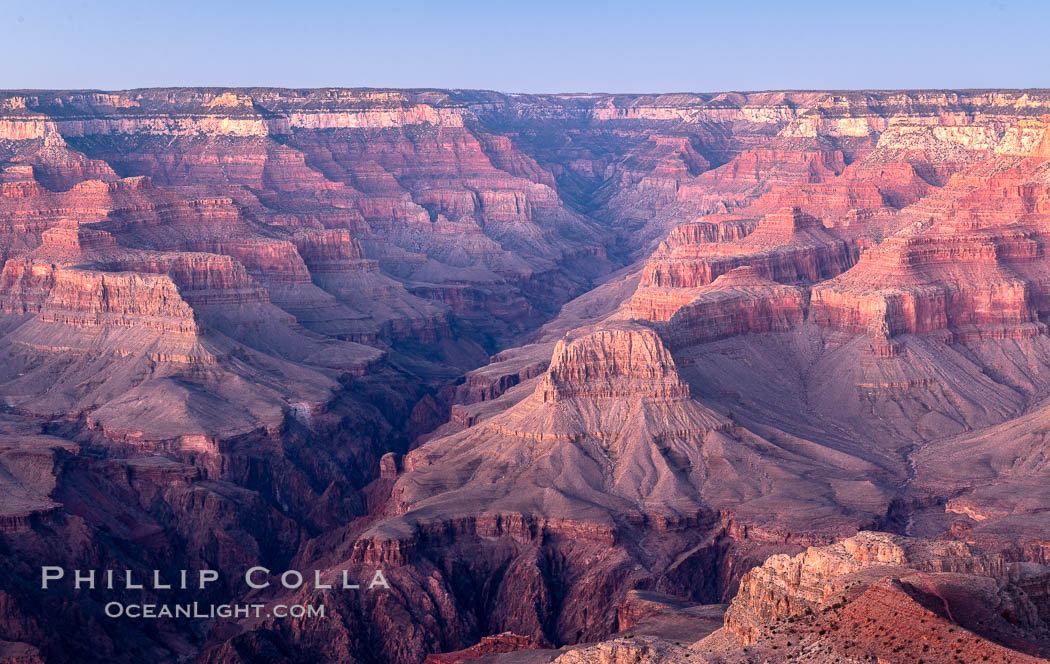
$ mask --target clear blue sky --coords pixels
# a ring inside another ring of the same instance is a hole
[[[297,2],[198,0],[0,0],[1,88],[124,88],[154,86],[350,86],[476,88],[529,92],[584,91],[627,92],[804,89],[1016,87],[1050,87],[1050,6],[1041,2],[1006,0],[814,2],[728,0],[724,2],[492,0],[488,2],[445,0],[303,1]]]

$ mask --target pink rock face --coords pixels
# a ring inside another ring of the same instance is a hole
[[[537,389],[537,394],[543,402],[555,402],[579,397],[598,398],[629,397],[635,394],[661,398],[680,398],[689,396],[688,387],[679,380],[673,359],[655,332],[644,329],[615,329],[601,330],[574,340],[563,340],[556,346],[549,369]]]
[[[737,242],[686,244],[666,244],[663,255],[658,251],[643,271],[643,286],[655,288],[694,288],[708,284],[726,272],[742,265],[749,265],[760,274],[773,280],[787,283],[819,281],[842,272],[853,264],[852,252],[847,243],[826,233],[820,221],[797,208],[786,208],[762,218],[753,231]]]
[[[1042,91],[798,92],[648,95],[507,95],[489,92],[252,88],[0,93],[0,660],[16,662],[376,662],[383,664],[498,662],[737,664],[762,661],[1037,662],[1050,655],[1046,437],[1050,388],[1050,185],[1050,95]],[[42,595],[27,575],[43,563],[86,569],[216,569],[225,580],[197,601],[318,604],[329,610],[326,619],[112,621],[100,613],[108,595],[68,588]],[[252,593],[235,582],[255,565],[368,579],[381,568],[392,588],[376,593],[273,589]]]
[[[849,268],[855,262],[852,245],[827,233],[819,220],[795,207],[764,216],[754,227],[731,219],[684,225],[672,232],[645,265],[638,290],[624,308],[624,316],[664,322],[696,297],[701,290],[732,271],[746,267],[747,272],[763,279],[790,284],[810,284],[838,274]]]
[[[1047,191],[1033,182],[1036,158],[994,156],[957,174],[936,194],[911,206],[920,215],[934,221],[932,228],[891,237],[865,254],[853,270],[813,290],[813,312],[816,322],[854,331],[865,329],[891,335],[942,330],[969,336],[1026,337],[1042,333],[1039,317],[1045,306],[1047,277],[1043,260],[1045,239],[1040,218]],[[984,177],[989,168],[995,168],[995,175]]]
[[[1040,250],[1038,243],[1022,233],[1000,238],[986,235],[918,236],[887,239],[878,247],[867,252],[853,272],[813,289],[813,317],[818,323],[853,332],[885,332],[891,335],[971,328],[989,333],[1030,335],[1038,332],[1040,326],[1032,283],[1020,277],[1010,266],[1013,261],[1029,263]],[[871,285],[857,288],[859,281]]]
[[[696,296],[687,304],[678,309],[667,322],[665,336],[672,347],[691,346],[742,334],[787,331],[801,324],[805,316],[805,298],[802,289],[781,285],[764,278],[753,267],[745,266],[733,270],[719,277],[710,285],[697,290]]]

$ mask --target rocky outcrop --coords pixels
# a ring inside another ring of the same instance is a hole
[[[805,553],[795,556],[775,555],[743,577],[738,593],[726,614],[727,629],[738,636],[745,644],[753,642],[756,635],[754,626],[763,626],[778,619],[816,613],[837,600],[846,584],[859,572],[874,568],[903,568],[903,572],[956,573],[1006,578],[1007,572],[1003,559],[976,554],[965,545],[957,542],[939,543],[908,540],[881,533],[864,532],[829,547],[811,547]],[[885,576],[888,570],[879,570]]]
[[[88,270],[56,267],[52,264],[27,258],[8,262],[4,267],[2,279],[5,295],[4,312],[17,315],[35,312],[41,322],[62,324],[75,328],[111,326],[122,328],[145,328],[161,333],[194,337],[198,331],[191,307],[182,299],[176,286],[169,278],[128,274],[113,274]]]
[[[626,398],[641,396],[662,399],[678,399],[689,397],[688,387],[679,379],[673,359],[655,331],[639,327],[613,327],[581,335],[571,340],[562,340],[556,347],[549,368],[537,388],[536,394],[543,403],[582,398],[595,399]]]
[[[738,241],[710,242],[694,230],[675,231],[646,263],[638,289],[624,308],[624,316],[659,321],[667,320],[701,293],[701,289],[732,270],[746,266],[755,275],[781,283],[793,284],[817,282],[840,273],[852,266],[856,258],[850,244],[827,233],[819,220],[795,207],[764,216],[752,232]]]
[[[124,252],[120,254],[103,257],[100,262],[109,270],[117,272],[137,272],[168,275],[178,286],[181,296],[198,311],[204,311],[207,307],[246,305],[269,303],[267,293],[252,279],[243,265],[228,256],[205,253],[182,252],[178,253],[146,252]]]
[[[821,281],[842,272],[853,264],[852,252],[846,243],[827,234],[818,220],[796,208],[782,210],[763,218],[754,231],[738,242],[706,245],[689,252],[672,248],[666,257],[658,253],[649,261],[643,274],[642,288],[694,288],[711,283],[715,278],[736,267],[748,264],[763,276],[784,283]]]
[[[958,329],[962,332],[973,328],[980,334],[1033,335],[1042,329],[1034,303],[1031,283],[1017,276],[1008,266],[1010,258],[1035,258],[1043,249],[1028,235],[1014,232],[1005,237],[982,235],[922,235],[888,239],[877,248],[866,252],[855,269],[813,289],[812,304],[813,319],[819,323],[851,332],[891,335]]]
[[[776,555],[746,574],[726,615],[724,632],[758,652],[787,648],[786,658],[819,648],[858,656],[877,655],[891,661],[907,661],[915,657],[948,662],[954,657],[969,661],[1045,661],[1034,656],[1047,653],[1045,614],[1032,603],[1030,592],[1040,597],[1046,593],[1048,574],[1046,567],[1009,563],[995,555],[982,554],[959,542],[934,542],[897,537],[881,533],[863,532],[828,547],[812,548],[794,557]],[[945,660],[930,641],[949,643],[954,650]],[[835,632],[852,624],[852,629],[841,635]]]
[[[700,344],[740,334],[786,331],[802,323],[806,310],[806,298],[804,292],[795,287],[782,285],[761,277],[753,267],[745,266],[730,271],[717,278],[709,286],[698,289],[695,298],[688,304],[676,310],[667,322],[663,332],[671,348]]]

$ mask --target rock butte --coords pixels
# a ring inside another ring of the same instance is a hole
[[[789,92],[650,95],[507,95],[485,91],[171,88],[112,92],[0,92],[0,662],[291,662],[648,664],[794,662],[1038,662],[1050,656],[1050,530],[1045,453],[1050,387],[1050,91]],[[253,566],[368,575],[383,568],[392,591],[354,594],[277,588],[252,597],[222,581],[193,601],[325,604],[329,619],[114,622],[103,617],[101,593],[36,590],[40,564],[87,569],[216,569],[232,580]]]

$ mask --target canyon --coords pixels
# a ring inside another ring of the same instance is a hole
[[[160,88],[113,91],[0,91],[0,663],[191,662],[202,664],[285,662],[648,664],[778,662],[1038,662],[1050,659],[1050,521],[1046,520],[1050,374],[1050,92],[1038,90],[789,92],[640,95],[534,95],[462,90]],[[112,600],[324,606],[325,618],[107,619]],[[42,565],[171,577],[181,570],[217,569],[221,579],[201,590],[38,588]],[[390,589],[347,593],[315,583],[250,590],[235,581],[255,567],[365,580],[381,569]]]

